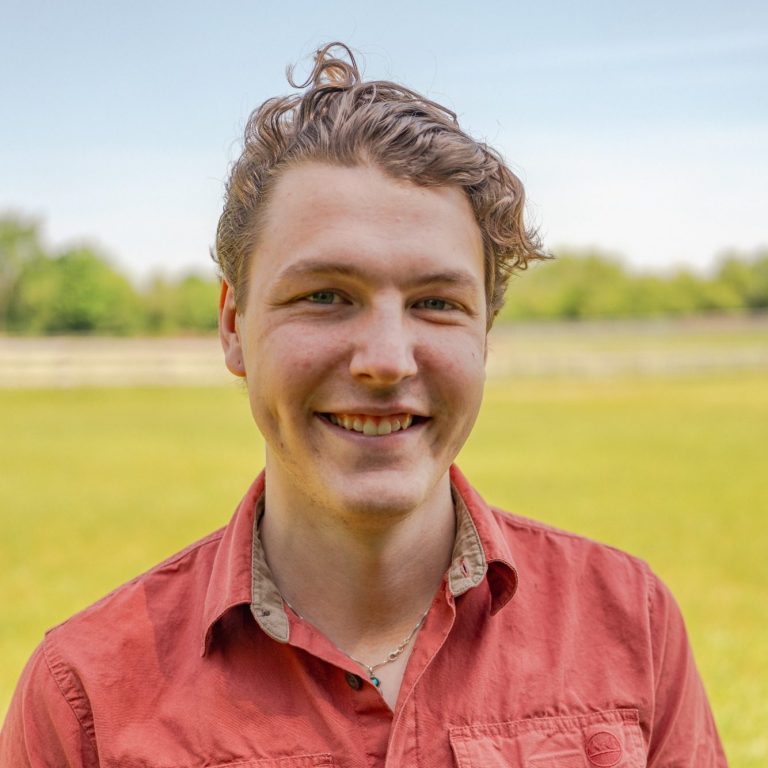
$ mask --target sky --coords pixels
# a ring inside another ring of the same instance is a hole
[[[768,3],[651,0],[498,2],[440,0],[371,2],[222,0],[218,2],[53,2],[0,0],[0,210],[39,220],[50,248],[86,242],[103,249],[119,267],[139,281],[154,273],[214,272],[210,259],[228,168],[237,155],[248,113],[268,97],[292,91],[285,79],[285,65],[296,64],[298,74],[308,72],[311,53],[324,42],[341,39],[355,49],[368,78],[398,80],[455,110],[464,129],[499,149],[527,187],[528,213],[549,249],[596,247],[615,254],[636,270],[663,271],[684,266],[707,272],[726,248],[750,251],[768,244]]]

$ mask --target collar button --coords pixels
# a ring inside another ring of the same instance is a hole
[[[346,683],[354,690],[360,690],[362,686],[362,681],[360,677],[348,671],[345,675]]]

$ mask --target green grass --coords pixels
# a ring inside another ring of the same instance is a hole
[[[490,383],[479,423],[459,463],[490,502],[611,543],[644,557],[675,591],[687,619],[694,648],[733,767],[760,768],[768,764],[768,652],[765,629],[768,625],[768,485],[764,477],[768,415],[768,373],[696,377],[599,380],[534,379]],[[0,713],[5,709],[20,669],[45,629],[211,529],[225,524],[245,488],[262,464],[262,449],[241,390],[233,389],[133,389],[38,391],[0,391],[0,675]]]

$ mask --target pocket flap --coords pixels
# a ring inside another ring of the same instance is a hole
[[[644,768],[647,764],[638,711],[633,709],[622,709],[596,712],[584,715],[561,717],[532,718],[498,723],[469,725],[450,729],[449,737],[457,768]]]
[[[263,758],[216,765],[212,768],[333,768],[334,762],[330,754],[324,753],[314,754],[273,758]]]

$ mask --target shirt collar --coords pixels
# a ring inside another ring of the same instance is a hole
[[[237,509],[221,540],[213,565],[204,605],[202,655],[207,652],[215,625],[226,612],[238,605],[249,605],[255,620],[268,635],[281,642],[288,642],[289,623],[280,594],[273,580],[266,561],[258,532],[258,520],[262,511],[265,476],[263,471],[249,489]],[[454,598],[477,586],[487,577],[491,598],[491,615],[495,614],[514,597],[518,582],[517,573],[508,543],[504,537],[494,514],[456,467],[452,466],[450,472],[452,492],[457,518],[457,530],[448,577],[448,586]]]
[[[207,652],[216,623],[231,609],[238,605],[252,603],[252,557],[254,524],[256,520],[256,508],[263,494],[265,483],[263,471],[253,483],[238,506],[231,521],[225,529],[214,560],[203,607],[203,621],[202,656]]]
[[[450,471],[451,486],[457,513],[457,535],[454,547],[452,564],[449,570],[449,589],[456,596],[479,584],[486,576],[491,594],[491,614],[494,615],[512,599],[518,587],[518,575],[510,547],[494,512],[474,489],[456,466],[452,465]]]

